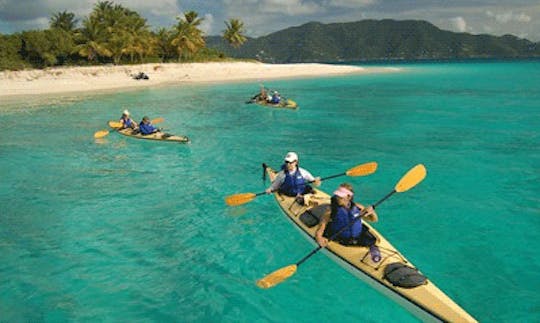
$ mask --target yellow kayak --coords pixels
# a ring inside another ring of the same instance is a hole
[[[374,228],[364,221],[363,222],[377,239],[376,245],[380,248],[381,259],[378,263],[373,262],[370,256],[368,247],[354,246],[345,246],[331,240],[326,248],[321,249],[326,255],[350,272],[383,294],[389,297],[408,310],[423,321],[432,322],[478,322],[465,311],[428,279]],[[308,205],[299,204],[294,197],[288,197],[277,192],[273,194],[276,201],[287,218],[313,245],[318,246],[315,236],[320,218],[330,206],[331,196],[320,190],[316,189],[306,199]],[[277,175],[276,171],[268,167],[266,170],[271,180]]]
[[[262,106],[274,108],[278,108],[293,109],[293,110],[298,108],[298,106],[296,102],[290,99],[283,99],[280,103],[276,104],[268,102],[267,100],[263,99],[256,95],[251,100],[246,102],[247,103],[254,103]]]
[[[125,136],[131,137],[133,138],[151,140],[171,142],[185,143],[189,143],[190,139],[186,136],[170,135],[162,132],[158,132],[147,135],[144,135],[132,129],[128,128],[126,129],[121,129],[117,131],[119,133]]]

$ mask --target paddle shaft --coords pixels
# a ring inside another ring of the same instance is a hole
[[[359,219],[364,215],[367,213],[364,210],[359,216],[354,218],[349,224],[334,234],[329,238],[329,241],[333,241],[336,238],[344,231],[349,228]],[[296,264],[297,268],[299,266],[313,255],[323,248],[322,246],[319,246],[313,250],[307,255],[299,261]],[[396,193],[396,190],[394,189],[384,197],[372,205],[373,209],[374,209],[383,202],[395,193]]]

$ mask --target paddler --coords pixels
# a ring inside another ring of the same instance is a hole
[[[160,130],[160,129],[153,126],[148,116],[144,116],[142,120],[139,125],[140,134],[147,135],[161,131]]]
[[[130,116],[130,112],[126,109],[125,109],[122,114],[120,121],[122,123],[122,127],[123,129],[130,128],[135,129],[137,128],[137,124],[136,123]]]
[[[312,192],[312,187],[308,183],[313,182],[316,186],[320,186],[320,177],[315,177],[308,171],[300,167],[298,163],[298,155],[294,152],[288,152],[284,158],[284,163],[271,185],[264,191],[268,194],[278,191],[282,194],[293,197],[297,197],[297,201],[301,204],[303,204],[303,195]]]
[[[376,239],[369,231],[368,227],[362,224],[362,219],[372,222],[378,222],[378,217],[372,206],[365,208],[361,205],[353,201],[354,192],[351,184],[343,183],[335,190],[331,199],[331,207],[322,217],[316,235],[316,240],[320,246],[325,247],[328,243],[328,239],[341,230],[346,227],[348,227],[338,234],[333,240],[343,245],[355,245],[369,247],[371,257],[374,262],[379,262],[381,258],[379,249],[376,245]]]

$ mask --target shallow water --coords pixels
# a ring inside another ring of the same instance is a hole
[[[378,172],[368,177],[340,178],[324,182],[321,189],[330,191],[345,180],[355,185],[359,201],[371,204],[389,192],[410,167],[423,162],[429,176],[414,189],[394,196],[379,207],[377,229],[428,277],[474,317],[483,322],[540,321],[538,234],[540,227],[540,107],[540,61],[401,64],[401,73],[274,81],[264,83],[299,103],[299,111],[277,110],[243,103],[259,89],[256,83],[217,84],[161,88],[88,97],[81,101],[0,110],[4,126],[0,144],[0,201],[2,205],[0,220],[0,314],[5,321],[84,321],[311,322],[315,321],[414,322],[417,318],[319,253],[310,259],[287,282],[269,290],[260,290],[253,283],[269,272],[295,262],[312,250],[312,246],[288,223],[271,197],[262,196],[238,208],[226,207],[223,197],[240,192],[260,192],[269,184],[262,181],[262,161],[277,168],[288,150],[298,151],[302,166],[320,177],[340,173],[362,162],[378,161]],[[93,140],[93,132],[106,128],[106,120],[117,118],[125,106],[136,116],[165,117],[164,127],[171,133],[187,135],[193,140],[189,145],[140,141],[113,133],[102,140]]]

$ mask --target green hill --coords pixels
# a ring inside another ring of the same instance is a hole
[[[216,49],[232,57],[258,59],[265,62],[280,63],[309,62],[336,62],[345,61],[413,59],[452,59],[475,58],[517,58],[540,57],[540,43],[536,43],[510,35],[500,37],[489,35],[474,35],[466,33],[458,33],[442,30],[427,22],[410,20],[400,21],[387,19],[383,20],[365,20],[356,22],[324,24],[316,22],[311,22],[300,26],[288,28],[259,38],[250,38],[237,50],[226,44],[220,36],[207,37],[207,47]]]

